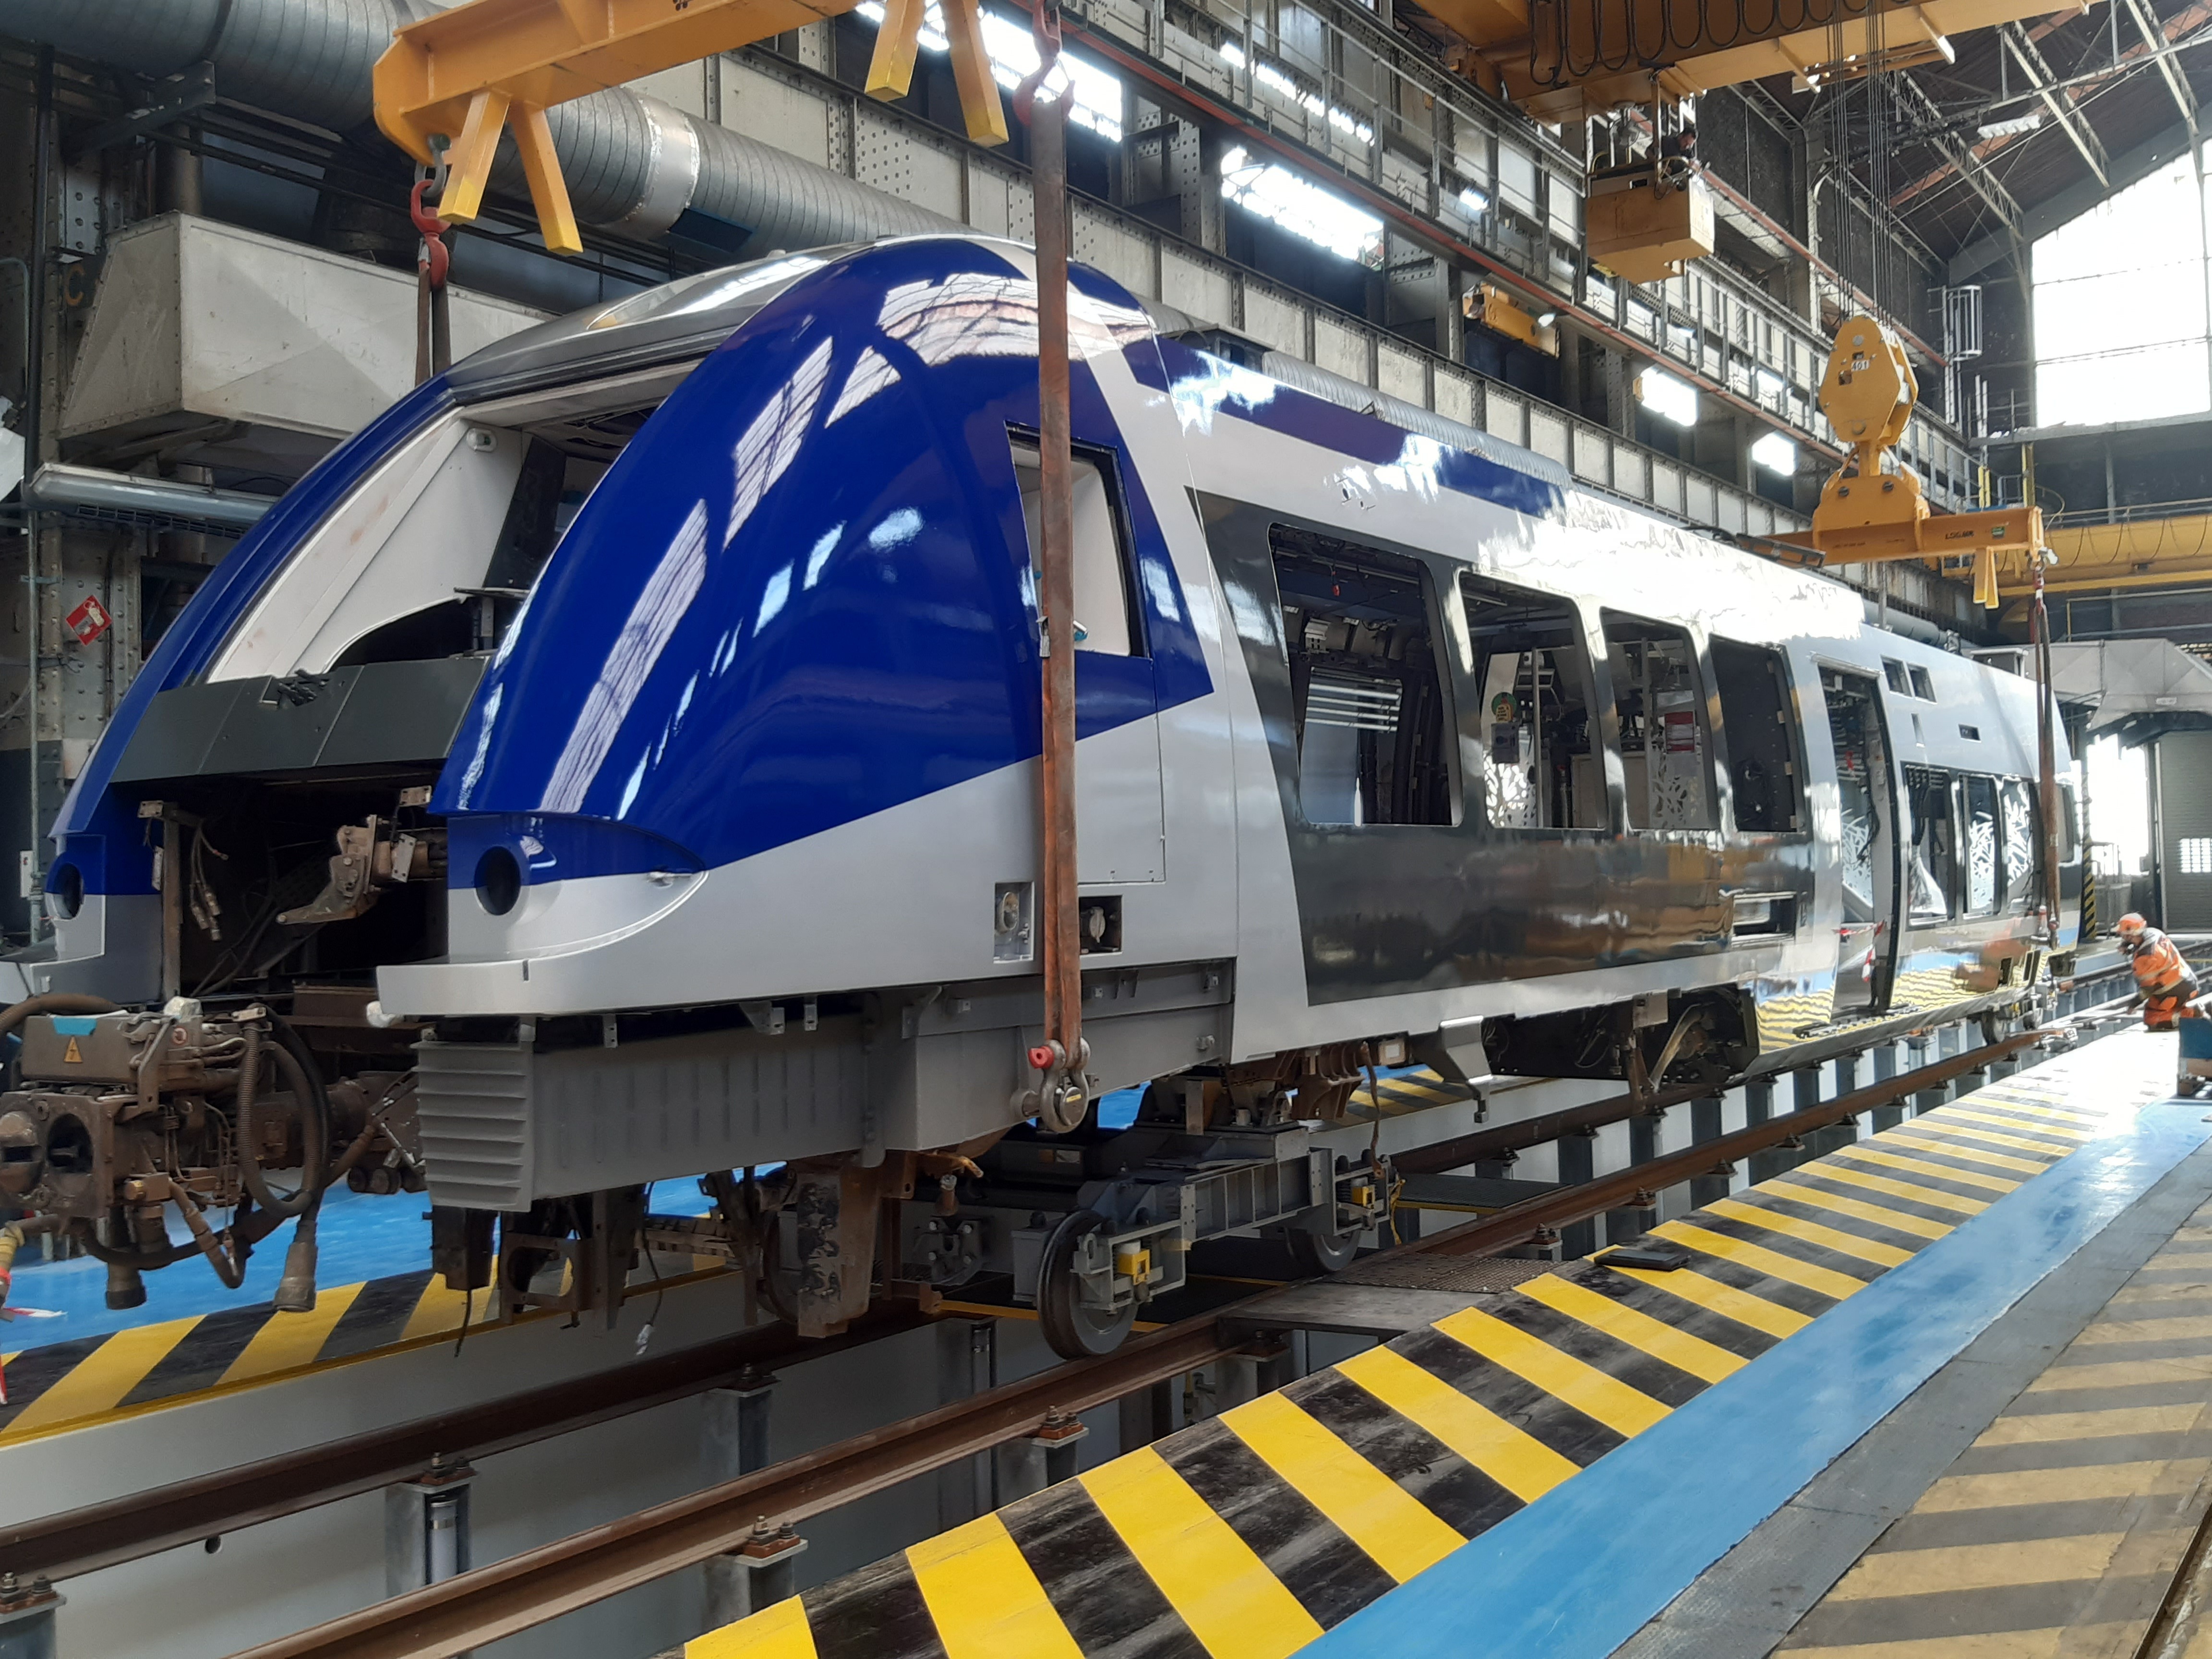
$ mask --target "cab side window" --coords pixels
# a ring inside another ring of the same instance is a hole
[[[1073,578],[1077,650],[1121,656],[1145,656],[1141,630],[1133,621],[1126,534],[1117,481],[1109,455],[1076,447],[1073,453],[1072,485],[1074,529]],[[1033,567],[1042,556],[1042,471],[1037,446],[1033,440],[1016,434],[1010,441]]]
[[[1471,575],[1461,579],[1461,596],[1474,648],[1473,684],[1479,690],[1484,812],[1492,828],[1607,828],[1606,781],[1601,744],[1596,741],[1588,654],[1579,617],[1572,603]]]
[[[1727,747],[1735,829],[1746,834],[1784,834],[1802,828],[1802,778],[1787,665],[1780,653],[1715,637],[1711,647]]]
[[[1705,687],[1695,645],[1685,629],[1606,612],[1605,638],[1613,686],[1631,829],[1644,830],[1698,830],[1716,828],[1710,732],[1707,729]]]
[[[1457,792],[1445,740],[1453,726],[1441,684],[1425,568],[1413,560],[1279,524],[1270,532],[1295,714],[1300,801],[1304,817],[1312,825],[1451,824],[1457,819]]]

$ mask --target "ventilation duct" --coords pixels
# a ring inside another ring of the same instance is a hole
[[[947,219],[627,88],[616,88],[549,109],[549,124],[579,219],[642,240],[660,237],[688,210],[750,233],[731,257],[753,257],[768,251],[959,228]],[[438,9],[421,0],[9,0],[4,25],[10,34],[140,75],[161,77],[207,60],[222,98],[349,133],[372,122],[371,70],[398,27]],[[494,186],[522,198],[521,170],[506,143]]]

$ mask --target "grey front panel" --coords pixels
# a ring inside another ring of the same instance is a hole
[[[485,668],[483,657],[465,656],[422,661],[378,663],[338,668],[326,675],[212,682],[177,687],[157,694],[135,730],[114,776],[118,784],[214,775],[250,775],[441,761]]]

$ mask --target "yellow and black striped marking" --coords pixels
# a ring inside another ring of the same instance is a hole
[[[2212,1204],[2187,1223],[1809,1613],[1782,1645],[1794,1659],[2051,1659],[2137,1654],[2212,1495]],[[2192,1657],[2212,1652],[2212,1638],[2201,1637],[2185,1650]]]
[[[9,1403],[0,1408],[0,1448],[131,1415],[452,1339],[462,1329],[464,1301],[469,1302],[468,1326],[493,1329],[489,1288],[464,1297],[431,1273],[416,1272],[322,1291],[311,1311],[285,1315],[266,1303],[141,1326],[117,1333],[0,1354]],[[695,1256],[701,1271],[659,1281],[674,1287],[722,1271],[720,1263]],[[515,1323],[562,1315],[545,1310],[524,1314]]]
[[[1343,1115],[1353,1121],[1367,1121],[1425,1110],[1436,1106],[1463,1102],[1473,1097],[1471,1091],[1462,1085],[1445,1080],[1431,1067],[1423,1066],[1395,1075],[1378,1078],[1373,1088],[1360,1086],[1349,1098]]]
[[[1901,1124],[1655,1230],[1691,1253],[1690,1265],[1670,1273],[1613,1268],[1596,1259],[1571,1262],[1417,1331],[690,1644],[688,1659],[1281,1659],[1645,1430],[2074,1150],[2108,1116],[2163,1096],[2172,1063],[2163,1044],[2114,1042]],[[2066,1103],[2068,1084],[2100,1106],[2090,1114]]]

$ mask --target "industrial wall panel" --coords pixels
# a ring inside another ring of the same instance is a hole
[[[1528,434],[1526,446],[1539,454],[1565,465],[1571,465],[1569,441],[1570,424],[1565,416],[1547,407],[1531,403],[1528,410]]]
[[[2212,732],[2175,732],[2159,738],[2156,751],[2162,926],[2172,930],[2200,931],[2212,928]]]
[[[1495,386],[1485,387],[1483,429],[1505,441],[1525,446],[1528,440],[1526,420],[1527,401],[1518,394],[1507,392]]]
[[[1572,469],[1578,477],[1602,484],[1609,482],[1611,472],[1611,444],[1607,435],[1597,428],[1577,425],[1572,434]]]
[[[1284,353],[1303,358],[1307,355],[1304,308],[1291,298],[1248,281],[1244,285],[1243,332]]]
[[[1717,487],[1711,480],[1702,476],[1692,473],[1685,475],[1685,509],[1698,523],[1714,524],[1717,507]]]
[[[1010,235],[1010,193],[1007,178],[995,170],[971,161],[968,169],[969,223],[978,231],[995,237]]]
[[[1536,165],[1532,156],[1515,145],[1501,141],[1498,144],[1498,192],[1501,199],[1523,214],[1533,215],[1536,210]]]
[[[863,108],[854,117],[853,175],[858,182],[905,200],[909,199],[911,160],[917,146],[902,125],[884,116]]]
[[[1384,343],[1378,346],[1376,358],[1378,386],[1382,392],[1418,406],[1428,406],[1427,378],[1421,358]]]
[[[1435,373],[1435,412],[1465,424],[1481,427],[1481,392],[1479,381],[1446,367],[1439,367]]]
[[[911,153],[907,162],[908,188],[905,199],[957,222],[963,221],[965,209],[963,189],[963,160],[959,153],[944,149],[908,136]]]
[[[1717,521],[1720,528],[1741,534],[1746,528],[1746,498],[1735,490],[1723,489],[1718,492]]]
[[[1680,468],[1674,464],[1654,457],[1651,460],[1652,477],[1650,498],[1654,504],[1667,511],[1680,514],[1684,507],[1684,476]]]
[[[830,135],[831,104],[796,86],[752,69],[736,58],[721,58],[723,76],[723,124],[728,127],[824,167],[836,169],[839,161],[833,159]]]
[[[1232,280],[1226,271],[1199,261],[1170,245],[1161,250],[1161,300],[1196,319],[1224,325],[1232,313],[1234,295]]]
[[[1154,262],[1157,238],[1136,234],[1119,222],[1078,203],[1074,208],[1073,250],[1076,258],[1109,275],[1136,295],[1158,298]]]
[[[1394,151],[1386,151],[1383,159],[1382,184],[1384,189],[1416,210],[1425,211],[1429,198],[1430,179],[1426,162],[1417,162]]]
[[[1364,385],[1372,385],[1369,353],[1369,341],[1365,334],[1327,316],[1316,315],[1313,321],[1314,361],[1316,366]]]
[[[1651,499],[1650,459],[1644,453],[1629,444],[1615,440],[1613,443],[1613,486],[1619,492],[1645,501]]]

